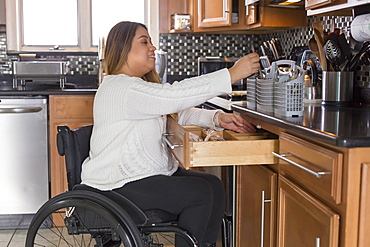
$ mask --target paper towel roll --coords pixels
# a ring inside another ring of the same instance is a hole
[[[363,14],[365,15],[361,15],[354,18],[351,24],[351,32],[352,36],[355,40],[359,42],[370,41],[370,14]]]

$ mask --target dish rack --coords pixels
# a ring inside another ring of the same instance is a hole
[[[256,78],[256,108],[259,110],[276,114],[290,117],[303,116],[304,108],[304,70],[297,66],[293,60],[279,60],[272,63],[270,68],[264,72],[265,74],[264,78]]]
[[[287,116],[302,116],[304,111],[304,77],[302,76],[294,80],[286,82],[275,82],[274,87],[274,112],[277,114]]]

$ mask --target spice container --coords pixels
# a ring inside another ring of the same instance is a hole
[[[190,14],[172,14],[171,17],[171,31],[179,31],[177,30],[186,31],[190,31],[191,29],[191,25]]]

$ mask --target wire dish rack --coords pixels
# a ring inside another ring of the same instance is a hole
[[[257,110],[268,112],[272,112],[275,114],[291,117],[303,116],[304,108],[304,70],[297,66],[293,60],[279,60],[272,63],[270,68],[264,72],[264,78],[257,77],[255,81],[255,98]]]
[[[281,115],[288,116],[302,116],[304,111],[304,75],[303,75],[293,80],[285,82],[274,82],[274,113]]]

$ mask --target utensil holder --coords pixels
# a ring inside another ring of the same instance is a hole
[[[354,88],[353,83],[354,79],[353,76],[354,76],[353,72],[334,71],[323,71],[322,78],[322,104],[331,105],[348,105],[352,104],[353,100],[353,93]]]

